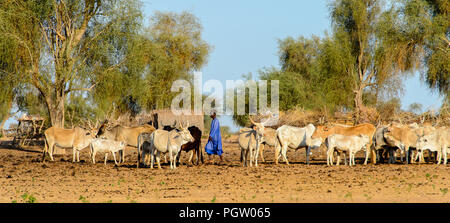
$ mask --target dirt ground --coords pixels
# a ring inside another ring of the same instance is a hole
[[[324,153],[316,152],[312,155],[313,160],[311,165],[306,165],[304,150],[288,151],[289,166],[283,163],[276,166],[273,162],[274,153],[273,148],[265,148],[266,163],[262,163],[256,168],[243,168],[239,160],[240,150],[235,142],[224,141],[224,164],[208,164],[199,166],[181,165],[175,170],[170,170],[168,164],[163,164],[162,170],[146,168],[136,169],[136,149],[127,148],[125,165],[115,166],[111,156],[106,166],[103,163],[104,156],[97,153],[97,164],[92,164],[88,156],[88,149],[81,151],[81,163],[72,163],[72,153],[70,149],[63,155],[56,156],[56,161],[42,163],[42,146],[30,146],[19,149],[11,147],[5,140],[0,147],[0,202],[7,203],[15,202],[60,203],[76,203],[87,202],[94,203],[111,202],[115,203],[168,202],[184,203],[235,202],[243,203],[252,202],[267,203],[292,202],[313,203],[342,202],[450,202],[450,165],[422,164],[405,165],[400,163],[396,164],[362,165],[364,152],[357,153],[356,167],[340,166],[327,167]],[[187,155],[183,152],[182,159],[186,160]]]

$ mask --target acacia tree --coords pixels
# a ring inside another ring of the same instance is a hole
[[[442,0],[402,0],[402,13],[405,18],[405,25],[415,31],[410,37],[415,40],[420,47],[423,47],[425,53],[423,59],[425,68],[422,73],[422,79],[427,83],[429,87],[436,90],[441,94],[445,96],[447,104],[450,100],[450,27],[450,17],[449,13],[450,9],[450,5],[448,1]]]
[[[96,0],[74,1],[57,0],[37,1],[20,1],[10,0],[1,3],[0,19],[2,36],[3,40],[13,42],[20,55],[21,69],[25,68],[23,81],[38,90],[45,102],[52,126],[64,127],[65,106],[67,94],[78,91],[91,91],[96,84],[97,78],[117,68],[126,58],[119,53],[110,61],[98,56],[97,52],[108,47],[117,49],[111,38],[105,38],[105,36],[113,36],[117,39],[125,39],[130,33],[126,27],[133,27],[141,15],[136,12],[140,5],[134,0],[114,0],[104,1]]]
[[[138,113],[143,109],[169,108],[172,99],[177,93],[169,92],[173,81],[180,79],[191,80],[193,71],[198,70],[206,64],[211,47],[201,37],[202,27],[197,17],[187,12],[175,13],[156,12],[149,20],[149,25],[141,28],[138,34],[128,40],[125,45],[130,56],[121,64],[120,69],[109,72],[98,81],[93,93],[94,102],[104,111],[112,113],[114,107],[114,116],[128,112],[132,115]],[[101,52],[109,56],[114,54]]]
[[[337,47],[341,48],[340,52],[344,54],[344,57],[349,59],[344,66],[346,70],[346,76],[353,79],[353,87],[356,122],[359,122],[361,112],[367,111],[363,102],[363,94],[365,89],[370,88],[375,89],[382,86],[386,80],[394,76],[405,74],[406,71],[411,71],[419,67],[420,62],[420,58],[423,52],[416,44],[415,40],[408,37],[414,34],[414,29],[404,25],[404,21],[401,16],[401,11],[397,5],[393,4],[385,10],[383,8],[385,2],[381,0],[337,0],[329,4],[330,14],[332,20],[333,38]]]
[[[150,19],[150,24],[145,29],[143,33],[142,50],[142,59],[146,69],[144,69],[144,80],[145,86],[153,86],[143,90],[142,94],[139,98],[145,108],[165,108],[170,107],[171,101],[176,94],[170,92],[170,87],[175,80],[180,79],[185,79],[192,82],[192,72],[199,70],[207,63],[207,59],[212,47],[205,41],[201,38],[202,28],[198,18],[189,12],[171,13],[156,12]]]

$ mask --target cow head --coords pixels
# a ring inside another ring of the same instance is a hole
[[[189,142],[193,142],[194,140],[194,139],[190,133],[189,128],[188,130],[189,124],[189,122],[187,122],[186,127],[183,127],[182,123],[180,122],[179,121],[180,126],[180,130],[179,133],[184,141],[187,143]]]
[[[359,136],[362,140],[362,144],[364,145],[364,149],[367,149],[366,146],[370,141],[370,140],[369,136],[368,136],[364,134],[358,134],[358,138]]]
[[[429,149],[430,150],[434,148],[435,148],[439,147],[432,142],[434,142],[432,138],[434,136],[430,135],[424,135],[426,136],[419,137],[417,141],[417,150],[421,152],[422,151]]]
[[[260,123],[254,122],[250,116],[249,115],[249,119],[253,126],[253,130],[257,131],[256,132],[256,135],[258,140],[261,141],[263,136],[264,136],[265,126],[271,119],[273,116],[273,114],[271,113],[269,118],[265,121]]]

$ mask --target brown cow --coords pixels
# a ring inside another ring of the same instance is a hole
[[[126,142],[128,146],[129,146],[137,148],[138,144],[138,135],[144,132],[151,133],[156,130],[152,125],[145,124],[141,126],[135,127],[129,127],[118,125],[109,130],[106,130],[106,125],[102,124],[96,137],[100,137],[116,141],[122,141]],[[125,153],[123,152],[122,151],[120,159],[119,157],[119,163],[123,163],[124,161]],[[139,153],[138,156],[140,155]]]
[[[198,127],[194,126],[190,126],[188,129],[194,140],[193,142],[189,142],[181,146],[181,149],[179,154],[178,155],[178,162],[180,162],[180,159],[181,151],[183,151],[187,152],[192,151],[192,152],[188,161],[188,163],[194,164],[193,159],[194,155],[197,154],[197,160],[196,165],[199,165],[199,161],[201,160],[201,163],[204,163],[202,152],[200,148],[201,146],[201,139],[202,133],[200,129]]]
[[[93,130],[87,130],[77,127],[71,129],[67,129],[56,127],[51,127],[44,131],[45,141],[45,146],[43,152],[43,162],[45,162],[45,154],[48,153],[50,157],[51,161],[54,161],[53,154],[54,146],[58,146],[64,148],[72,148],[73,152],[73,162],[75,162],[75,157],[77,154],[77,160],[79,163],[79,154],[80,150],[86,148],[95,137]]]
[[[360,124],[355,126],[349,126],[351,127],[340,125],[335,125],[331,128],[326,126],[317,126],[314,132],[311,137],[311,140],[319,139],[322,144],[328,136],[332,134],[338,134],[348,136],[363,134],[368,136],[370,140],[368,144],[366,145],[366,149],[371,151],[372,163],[376,163],[376,156],[375,152],[371,147],[373,135],[374,135],[376,130],[375,126],[369,123]],[[364,163],[366,166],[368,159],[368,153],[366,153],[366,158]]]

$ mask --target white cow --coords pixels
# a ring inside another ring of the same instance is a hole
[[[159,129],[153,132],[150,137],[150,147],[148,150],[144,148],[142,150],[142,155],[145,162],[145,153],[150,151],[151,159],[151,168],[153,168],[154,160],[156,154],[156,160],[158,164],[158,168],[161,169],[160,162],[160,154],[169,153],[170,161],[170,168],[175,170],[176,166],[176,162],[177,156],[181,150],[181,146],[189,142],[193,142],[194,140],[188,129],[183,127],[180,122],[180,131],[175,130],[169,131]],[[186,124],[189,126],[189,123]]]
[[[105,152],[105,159],[104,163],[106,166],[107,157],[109,152],[113,155],[114,161],[116,165],[118,164],[116,160],[116,156],[115,153],[121,151],[125,150],[126,143],[122,141],[115,141],[103,138],[97,138],[93,140],[92,140],[90,145],[92,162],[95,164],[95,157],[97,152]]]
[[[447,155],[450,151],[450,128],[446,127],[441,127],[439,128],[438,128],[433,132],[429,134],[425,135],[421,137],[417,140],[417,147],[418,153],[415,159],[420,155],[418,154],[422,154],[424,150],[428,149],[433,152],[437,150],[438,156],[438,163],[436,164],[440,164],[442,158],[444,159],[443,163],[447,165]]]
[[[281,146],[281,154],[283,157],[285,162],[289,165],[286,155],[287,149],[288,147],[296,150],[300,148],[307,148],[306,154],[307,164],[309,164],[309,159],[310,149],[313,148],[320,147],[320,140],[311,140],[311,137],[315,130],[314,124],[308,124],[306,127],[302,128],[292,126],[284,125],[280,127],[276,130],[278,139]],[[275,158],[275,163],[278,164],[278,160],[280,156],[280,147],[276,147]],[[307,142],[313,142],[309,144]]]
[[[333,165],[333,155],[335,148],[338,152],[340,151],[344,152],[348,152],[349,156],[349,160],[350,166],[355,165],[354,156],[356,152],[361,150],[361,149],[365,148],[367,157],[368,149],[364,147],[370,142],[370,138],[366,135],[362,134],[350,136],[348,136],[337,134],[332,134],[327,137],[325,141],[325,145],[327,146],[327,165]],[[339,166],[339,159],[337,164]]]

